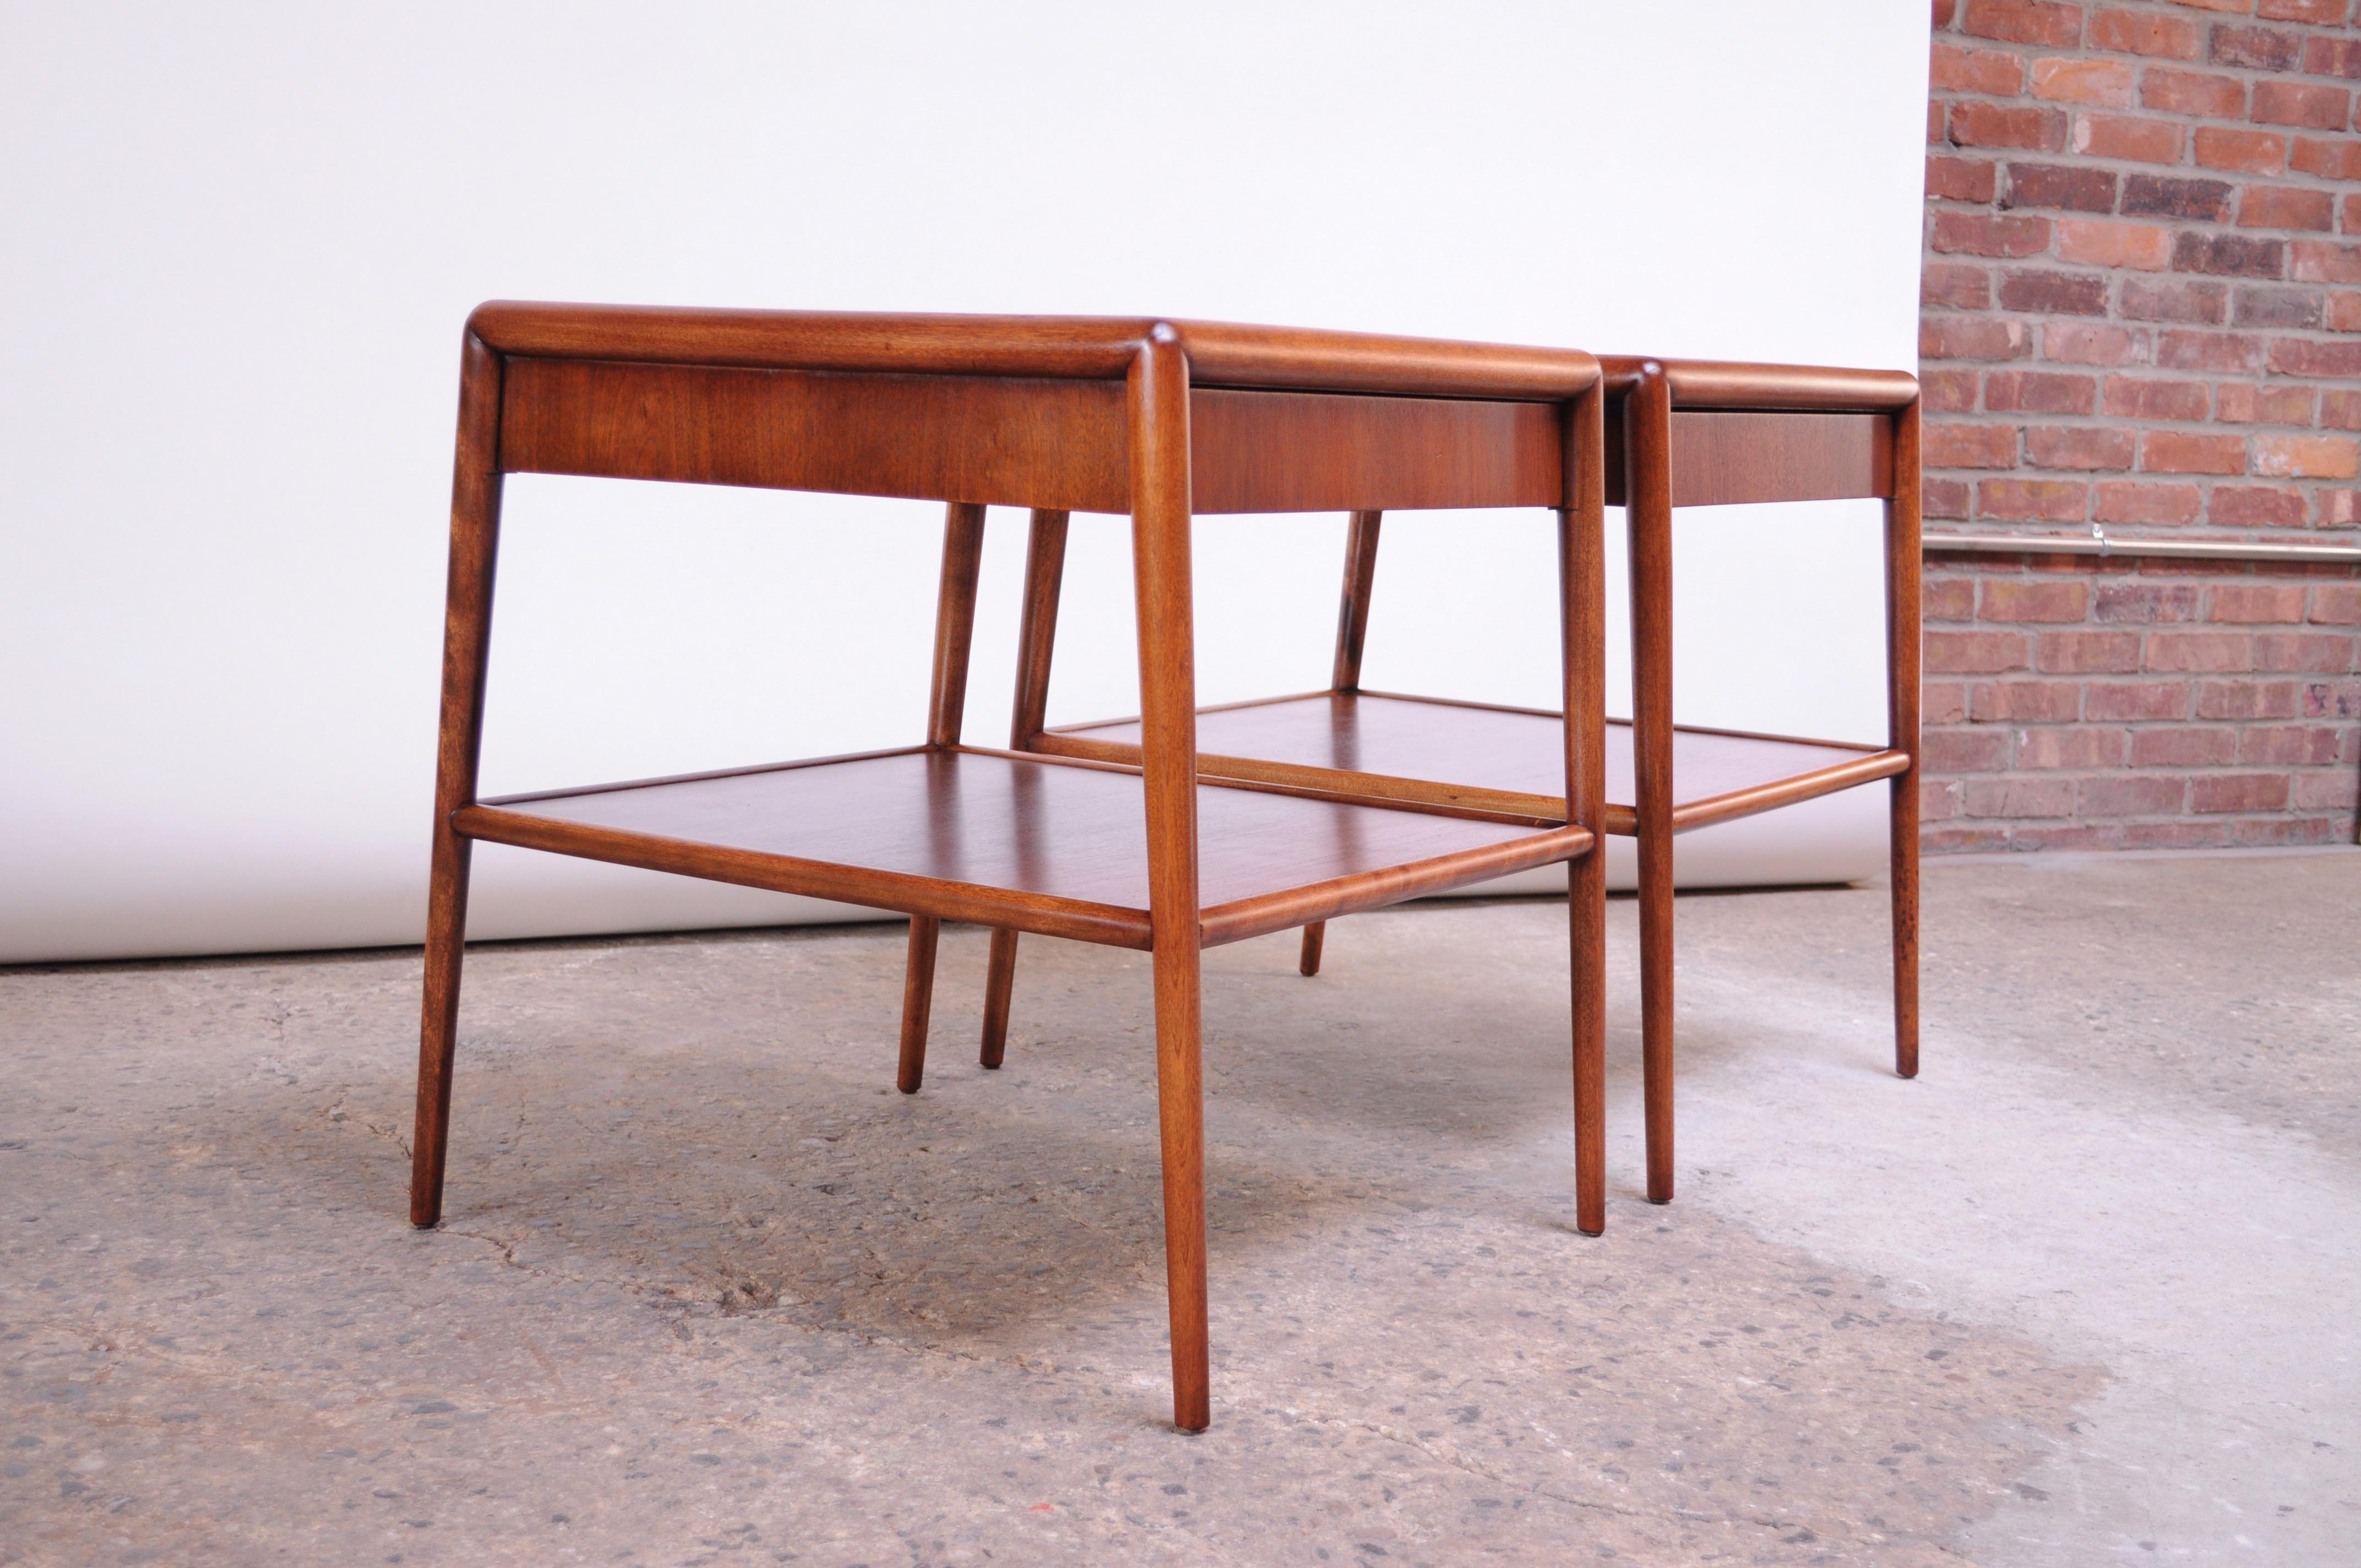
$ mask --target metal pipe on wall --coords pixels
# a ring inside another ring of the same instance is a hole
[[[1923,537],[1924,554],[2060,554],[2107,556],[2226,560],[2262,563],[2304,563],[2361,565],[2361,547],[2317,544],[2289,544],[2237,541],[2132,539],[2112,538],[2095,525],[2090,536],[2072,535],[1926,533]]]

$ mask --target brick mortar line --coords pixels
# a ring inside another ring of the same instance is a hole
[[[2330,329],[2235,326],[2224,323],[2160,321],[2119,315],[2013,311],[2001,307],[1972,309],[1938,304],[1922,308],[1922,320],[1931,315],[1947,320],[2111,325],[2132,331],[2214,333],[2223,335],[2270,337],[2335,346],[2361,342],[2361,330],[2339,332]],[[2004,367],[2023,363],[2073,366],[2086,375],[2136,370],[2175,378],[2222,381],[2242,384],[2317,384],[2329,390],[2361,391],[2361,370],[2349,377],[2261,368],[2252,372],[2169,367],[2149,362],[2118,366],[2028,356],[2019,359],[1992,360],[1944,358],[1927,362],[1938,365],[1987,365]],[[2205,280],[2220,274],[2120,272],[2092,274],[2106,279],[2150,277]],[[2300,289],[2307,285],[2279,280],[2257,280]],[[2350,291],[2361,294],[2361,285]]]
[[[2216,418],[2199,420],[2148,419],[2092,413],[2052,413],[2048,411],[1978,410],[1927,411],[1927,421],[1989,427],[2006,424],[2112,429],[2130,431],[2158,430],[2177,433],[2196,432],[2238,435],[2247,433],[2287,433],[2301,436],[2334,438],[2341,435],[2361,440],[2361,431],[2345,431],[2344,427],[2257,422],[2228,422]],[[2318,476],[2274,476],[2300,482],[2352,483]],[[2232,385],[2254,386],[2258,383],[2233,381]],[[1939,470],[1930,466],[1925,471],[1931,475]],[[2238,476],[2210,475],[2216,479]]]
[[[2023,459],[2006,467],[1926,467],[1924,477],[1970,480],[2013,475],[2071,482],[2078,475],[2091,481],[2193,485],[2208,495],[2215,486],[2225,484],[2252,488],[2293,488],[2309,486],[2337,489],[2361,488],[2361,479],[2245,474],[2192,473],[2136,468],[2056,468],[2037,466]],[[2361,533],[2361,523],[2330,522],[2300,525],[2191,524],[2125,524],[2122,526],[2170,527],[2178,532],[2156,537],[2175,538],[2191,530],[2243,528],[2257,532],[2250,543],[2265,543],[2301,532],[2310,542],[2332,542],[2335,538]],[[1969,415],[1979,428],[1991,428],[2007,420],[2007,415]],[[1993,519],[1997,521],[2046,522],[2052,526],[2080,520]],[[2147,427],[2105,423],[2101,427],[2136,431]],[[2181,427],[2169,427],[2168,433],[2183,433]],[[2317,565],[2334,565],[2331,563],[2306,563]]]
[[[1934,157],[1951,157],[2003,164],[2013,161],[2062,163],[2065,167],[2099,172],[2130,173],[2176,171],[2169,177],[2213,179],[2232,185],[2265,183],[2277,187],[2298,181],[2295,188],[2345,194],[2356,190],[2356,182],[2296,170],[2269,173],[2190,162],[2159,163],[2082,152],[1955,142],[1947,139],[1925,143]],[[2023,209],[1998,206],[1997,198],[1988,202],[1929,193],[1925,199],[1972,210],[1993,208],[2004,212],[2064,212],[2130,222],[2151,218],[2165,222],[2169,215],[2044,207]],[[2221,128],[2279,134],[2250,122],[2215,126],[2192,121],[2180,123],[2186,128]],[[2295,230],[2287,232],[2339,238],[2353,237],[2337,230]],[[2353,134],[2336,133],[2345,141],[2361,140]],[[2180,218],[2180,223],[2207,222],[2211,220]],[[2010,101],[1993,100],[1996,104],[2006,107]],[[2241,226],[2232,223],[2221,226],[2235,230]],[[2328,133],[2321,133],[2312,139],[2328,139]]]
[[[1972,87],[1939,87],[1928,82],[1929,100],[1983,103],[1998,106],[2048,109],[2066,114],[2094,113],[2152,118],[2187,126],[2209,126],[2236,129],[2260,129],[2275,134],[2326,138],[2354,134],[2349,127],[2340,130],[2290,122],[2263,121],[2156,106],[2136,100],[2125,104],[2034,96],[2030,82],[2030,65],[2043,60],[2125,64],[2142,71],[2151,69],[2241,80],[2250,92],[2254,86],[2298,79],[2298,85],[2331,87],[2350,94],[2361,90],[2361,79],[2314,75],[2298,71],[2274,71],[2260,68],[2213,66],[2202,61],[2184,61],[2166,57],[2118,52],[2077,46],[2073,50],[2059,49],[2016,56],[2026,69],[2025,89],[2007,95]],[[2039,46],[1995,43],[1988,52],[2037,50]]]
[[[1938,45],[1949,37],[1968,40],[1957,47],[1997,52],[2046,51],[2041,58],[2087,58],[2151,61],[2169,68],[2227,74],[2258,71],[2266,75],[2293,75],[2334,85],[2348,79],[2292,69],[2279,73],[2265,68],[2220,63],[2202,58],[2196,59],[2114,49],[2088,41],[2052,45],[2034,41],[1993,38],[1966,31],[1956,16],[1950,23],[1936,27],[1932,38]],[[2100,6],[2071,0],[2083,11],[2086,24],[2101,9],[2160,19],[2186,21],[2202,31],[2208,44],[2214,29],[2243,25],[2251,30],[2292,33],[2301,38],[2335,38],[2354,24],[2262,17],[2251,12],[2223,12],[2185,5],[2143,5],[2137,0],[2114,0]]]
[[[2015,477],[2040,482],[2127,483],[2198,488],[2202,500],[2210,501],[2218,488],[2295,489],[2312,499],[2323,490],[2351,490],[2361,494],[2361,481],[2351,479],[2298,478],[2264,475],[2195,474],[2138,469],[2067,469],[2027,466],[2022,459],[2011,467],[1925,469],[1925,479],[1971,483],[1988,478]],[[2225,543],[2340,543],[2361,535],[2361,523],[2308,522],[2286,524],[2227,523],[2194,521],[2185,523],[2134,522],[2103,523],[2112,529],[2168,529],[2160,533],[2123,533],[2123,539],[2179,539],[2200,533],[2211,538],[2230,533]],[[2090,522],[2090,518],[1991,517],[1962,519],[1929,513],[1930,521],[1963,521],[2054,528]],[[2336,563],[2297,563],[2305,565],[2335,567]],[[2030,553],[2041,554],[2037,542],[2027,546]]]
[[[2207,126],[2321,139],[2352,136],[2355,132],[2290,122],[2262,121],[2155,106],[2137,101],[2124,105],[2083,100],[2035,97],[2031,93],[2028,69],[2026,89],[2011,96],[1971,87],[1940,87],[1928,83],[1929,101],[1988,104],[1999,107],[2023,107],[2056,111],[2067,115],[2095,114],[2151,119],[2191,127]],[[2054,50],[2026,60],[2069,59],[2132,64],[2224,77],[2244,77],[2248,88],[2301,73],[2282,73],[2246,68],[2207,68],[2194,62],[2169,61],[2158,57],[2102,53],[2078,56]],[[2361,90],[2361,80],[2316,76],[2301,84],[2331,86],[2350,94]],[[1960,145],[1947,140],[1927,145]]]
[[[2149,71],[2235,80],[2246,87],[2286,82],[2303,87],[2326,87],[2350,93],[2361,90],[2361,79],[2302,70],[2301,64],[2281,70],[2111,49],[2088,43],[2053,46],[1938,31],[1930,35],[1929,93],[2001,103],[2023,103],[2034,106],[2149,114],[2194,120],[2221,120],[2221,115],[2148,104],[2136,98],[2127,105],[2034,95],[2029,67],[2043,60],[2125,65],[2143,77]],[[2014,58],[2025,71],[2021,90],[2012,96],[1972,86],[1949,87],[1933,84],[1930,50],[1954,39],[1972,39],[1951,47]],[[2354,30],[2352,25],[2311,24],[2322,29],[2313,36],[2327,37]],[[2298,125],[2297,129],[2329,135],[2323,127]],[[2283,122],[2251,122],[2274,126]]]
[[[2294,489],[2310,500],[2324,490],[2361,491],[2361,481],[2245,475],[2187,474],[2139,469],[2055,469],[2026,466],[2022,460],[2009,468],[1926,468],[1924,478],[1971,484],[1983,479],[2018,477],[2036,482],[2102,484],[2115,483],[2194,488],[2208,503],[2223,485],[2244,489]],[[2124,540],[2170,540],[2200,535],[2227,543],[2341,543],[2361,536],[2361,523],[2306,522],[2285,524],[2211,522],[2195,520],[2186,522],[2102,522],[2112,531],[2165,531],[2114,533]],[[2090,517],[2062,518],[1982,516],[1962,519],[1929,511],[1927,521],[1940,522],[1974,521],[2000,527],[2056,528],[2088,524]],[[2039,534],[2027,533],[2029,554],[2040,554]],[[2296,563],[2303,565],[2336,568],[2335,563]],[[2269,563],[2238,563],[2268,566]]]
[[[1962,40],[1954,47],[1988,52],[2034,52],[2040,58],[2087,58],[2106,60],[2148,61],[2166,68],[2225,75],[2260,73],[2268,76],[2290,75],[2334,85],[2351,79],[2301,70],[2301,50],[2295,65],[2284,70],[2114,48],[2090,40],[2089,22],[2102,10],[2189,23],[2202,35],[2200,41],[2210,45],[2214,30],[2241,26],[2246,30],[2292,35],[2306,41],[2317,38],[2334,39],[2355,28],[2351,19],[2331,22],[2262,17],[2251,12],[2231,13],[2182,4],[2158,5],[2153,0],[2067,0],[2083,12],[2085,25],[2077,42],[2070,44],[1992,37],[1969,31],[1959,17],[1934,26],[1930,37],[1936,46],[1951,39]]]
[[[2361,231],[2302,229],[2251,225],[2204,218],[2048,206],[2003,207],[1997,203],[1928,194],[1926,202],[1948,203],[1940,211],[1955,211],[1964,214],[2034,218],[2051,223],[2087,222],[2150,226],[2170,233],[2206,232],[2284,244],[2306,243],[2328,245],[2343,250],[2361,250]],[[2046,261],[2057,267],[2090,269],[2096,275],[2134,278],[2184,279],[2239,285],[2314,289],[2328,291],[2361,290],[2361,280],[2349,281],[2189,271],[2065,260],[2045,250],[2013,256],[1989,256],[1969,251],[1934,251],[1929,245],[1928,254],[1939,258],[1968,258],[1959,265],[2018,266]],[[2334,189],[2361,196],[2361,182],[2340,182]],[[1933,208],[1924,233],[1931,242]]]
[[[1924,307],[1920,314],[1949,320],[2104,324],[2159,332],[2216,333],[2222,335],[2275,337],[2337,345],[2361,342],[2361,330],[2341,332],[2323,328],[2246,326],[2102,314],[2011,311],[2002,306],[1978,309],[1936,304]],[[2120,366],[2042,358],[2029,362],[2075,366],[2085,375],[2135,369],[2178,378],[2257,383],[2273,380],[2324,386],[2325,389],[2361,391],[2361,370],[2349,377],[2263,369],[2252,372],[2178,367],[2147,363]],[[2128,277],[2205,280],[2223,276],[2216,274],[2103,271],[2086,275],[2113,280]],[[2249,281],[2284,288],[2334,290],[2338,286],[2258,280]],[[2011,366],[2026,360],[1978,360],[1945,358],[1929,363]],[[2361,284],[2348,291],[2361,294]]]

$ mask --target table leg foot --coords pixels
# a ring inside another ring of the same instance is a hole
[[[463,959],[471,842],[445,829],[439,833],[434,854],[424,957],[424,981],[410,1200],[410,1223],[422,1229],[435,1227],[442,1215],[458,1003]]]
[[[1012,928],[994,928],[992,934],[979,1061],[983,1068],[995,1070],[1003,1065],[1020,933]]]
[[[1662,1205],[1675,1196],[1674,881],[1671,834],[1652,835],[1643,831],[1640,840],[1640,919],[1642,937],[1642,1066],[1648,1201]]]
[[[1204,1205],[1202,1063],[1198,951],[1190,948],[1156,952],[1157,1031],[1159,1111],[1175,1425],[1185,1431],[1202,1431],[1210,1423],[1210,1392],[1206,1221]]]
[[[1918,970],[1919,924],[1918,780],[1915,769],[1892,779],[1891,837],[1892,948],[1896,1073],[1904,1079],[1914,1079],[1918,1073],[1919,1021]]]
[[[914,915],[911,923],[903,1010],[896,1087],[905,1094],[916,1093],[921,1086],[927,1047],[932,989],[940,923],[937,918]]]

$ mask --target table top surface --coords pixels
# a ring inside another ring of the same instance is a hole
[[[1060,378],[1120,378],[1150,337],[1163,336],[1183,349],[1194,385],[1551,400],[1566,399],[1603,380],[1611,394],[1626,393],[1653,373],[1664,376],[1675,403],[1686,407],[1887,411],[1906,405],[1916,397],[1916,378],[1904,371],[1617,356],[1603,359],[1580,349],[1143,316],[1005,315],[704,309],[500,301],[485,303],[470,316],[469,331],[504,355],[704,365]]]

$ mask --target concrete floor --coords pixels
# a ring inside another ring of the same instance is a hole
[[[1291,938],[1218,949],[1207,969],[1215,1426],[1194,1439],[1169,1431],[1147,964],[1137,954],[1028,940],[1006,1069],[972,1065],[983,934],[947,933],[930,1080],[916,1099],[890,1092],[903,934],[890,926],[496,947],[470,958],[447,1225],[423,1235],[402,1223],[419,963],[413,952],[0,971],[0,1562],[46,1563],[1340,1563],[2328,1564],[2361,1561],[2361,1389],[2353,1297],[2361,1255],[2361,850],[1937,863],[1927,874],[1927,1072],[1914,1084],[1889,1076],[1883,893],[1851,890],[1683,898],[1682,1197],[1662,1210],[1640,1200],[1632,905],[1614,905],[1609,1231],[1597,1241],[1571,1232],[1562,905],[1422,906],[1341,922],[1318,981],[1295,976]]]

